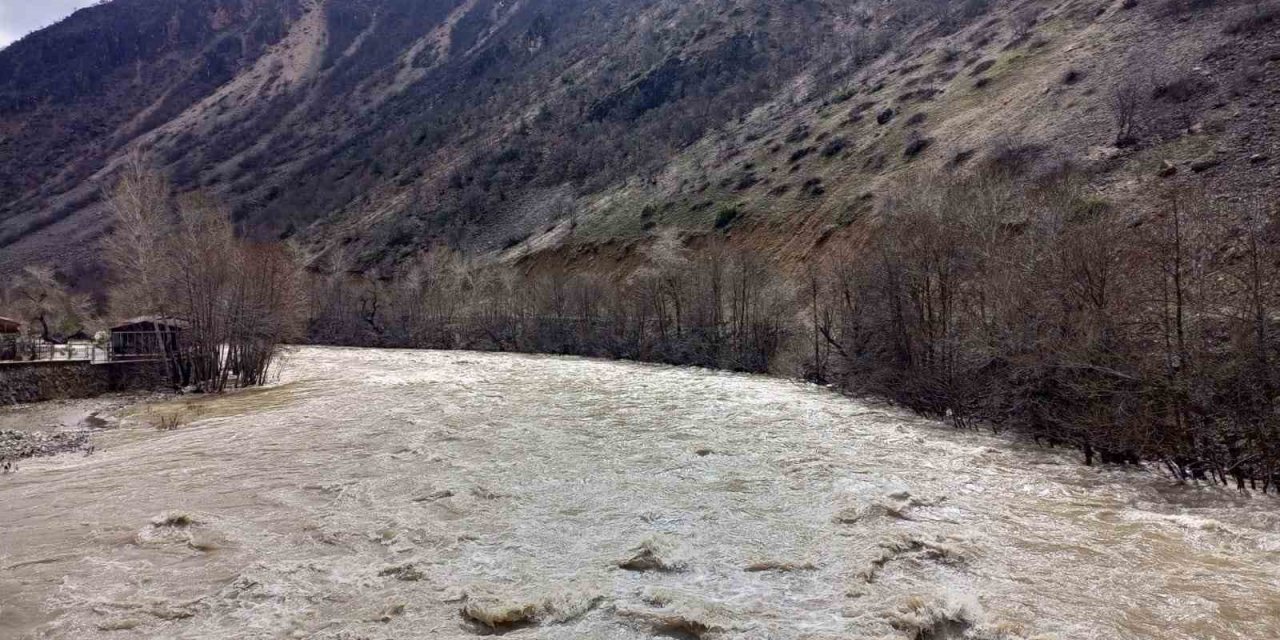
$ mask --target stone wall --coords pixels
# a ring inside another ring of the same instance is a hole
[[[60,399],[88,398],[112,391],[160,389],[167,385],[163,371],[153,363],[128,363],[94,364],[82,361],[0,362],[0,406]]]

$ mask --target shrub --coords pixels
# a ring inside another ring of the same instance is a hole
[[[903,155],[908,159],[913,159],[929,147],[932,143],[932,139],[924,136],[917,131],[913,131],[908,135],[907,142]]]
[[[714,225],[717,230],[722,230],[726,229],[735,223],[741,217],[741,212],[736,206],[729,206],[722,208],[718,213]]]
[[[1023,175],[1029,173],[1037,161],[1044,155],[1046,148],[1041,144],[1020,142],[1009,138],[1002,138],[997,141],[987,159],[987,164],[990,169],[1010,175]]]
[[[975,150],[970,149],[967,149],[956,152],[950,160],[950,165],[953,167],[958,167],[963,165],[975,155]]]
[[[970,75],[975,77],[980,75],[993,67],[996,63],[996,61],[991,59],[987,59],[976,64],[970,72]]]
[[[821,153],[824,158],[830,158],[836,156],[846,149],[849,143],[847,139],[841,137],[837,137],[829,141],[823,148]]]
[[[514,248],[524,242],[529,236],[529,234],[522,234],[520,235],[512,236],[503,242],[502,246],[503,250],[509,250]]]
[[[809,137],[811,132],[810,127],[806,124],[800,124],[793,128],[791,132],[785,137],[785,143],[792,144],[804,141]]]
[[[1212,85],[1207,80],[1194,75],[1185,75],[1175,79],[1156,84],[1152,93],[1153,99],[1174,103],[1185,103],[1212,89]]]
[[[799,161],[806,157],[816,150],[811,146],[799,149],[792,153],[789,158],[789,162],[794,163]]]

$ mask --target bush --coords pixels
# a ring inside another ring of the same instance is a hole
[[[1174,103],[1185,103],[1211,90],[1213,85],[1203,78],[1195,75],[1185,75],[1175,79],[1156,84],[1152,93],[1153,99]]]
[[[976,77],[987,71],[996,64],[995,60],[988,59],[980,62],[974,66],[970,73],[971,76]]]
[[[793,128],[791,132],[785,137],[785,142],[789,144],[793,144],[801,142],[809,138],[811,132],[810,127],[806,124],[800,124]]]
[[[714,225],[717,230],[724,230],[731,226],[734,222],[738,220],[741,215],[740,210],[736,207],[728,206],[723,208],[718,213]]]
[[[932,139],[924,136],[918,132],[913,131],[908,137],[906,146],[903,154],[906,159],[913,159],[929,147],[932,143]]]
[[[808,147],[804,147],[793,152],[789,157],[789,163],[796,163],[809,155],[815,151],[814,147],[810,146]]]
[[[1009,175],[1022,175],[1030,173],[1035,164],[1046,152],[1046,147],[1040,144],[1020,142],[1010,138],[1002,138],[997,141],[987,159],[989,169]]]
[[[1280,491],[1280,454],[1273,431],[1259,431],[1258,423],[1274,424],[1280,373],[1256,357],[1280,347],[1280,335],[1257,323],[1280,304],[1274,296],[1262,304],[1256,293],[1280,273],[1278,249],[1262,240],[1275,230],[1274,214],[1259,209],[1245,216],[1254,223],[1223,222],[1223,214],[1200,209],[1210,201],[1174,191],[1162,204],[1163,216],[1137,228],[1124,215],[1087,197],[1082,181],[1067,175],[1027,180],[983,173],[954,179],[933,176],[913,180],[888,199],[870,244],[877,251],[851,251],[830,264],[809,295],[816,339],[810,370],[852,392],[884,396],[925,415],[950,419],[956,427],[988,426],[994,431],[1012,429],[1039,442],[1075,446],[1088,464],[1155,461],[1180,480],[1203,480]],[[1229,292],[1212,285],[1225,268],[1247,285]],[[1155,291],[1181,300],[1177,308],[1165,308]],[[1221,249],[1226,243],[1241,253],[1229,258]],[[1173,371],[1166,365],[1170,357],[1182,363]]]
[[[841,153],[848,147],[849,143],[847,139],[838,137],[829,141],[823,148],[821,154],[825,158],[831,158]]]

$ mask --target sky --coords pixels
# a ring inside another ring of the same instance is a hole
[[[0,48],[5,47],[15,40],[31,32],[47,26],[73,13],[77,9],[94,4],[99,0],[0,0]]]

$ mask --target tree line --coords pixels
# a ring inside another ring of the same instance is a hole
[[[1093,198],[1082,180],[1067,169],[1030,177],[992,168],[970,176],[928,175],[910,181],[884,200],[866,234],[797,267],[773,264],[716,236],[695,251],[670,233],[652,241],[643,265],[624,277],[562,272],[526,273],[515,267],[476,263],[450,251],[434,251],[392,278],[368,278],[337,259],[312,277],[307,332],[316,343],[573,354],[802,376],[858,395],[875,396],[963,428],[1012,431],[1046,444],[1076,447],[1088,464],[1155,462],[1177,478],[1280,491],[1280,352],[1280,231],[1274,202],[1220,203],[1189,189],[1164,193],[1154,213],[1138,215]]]

